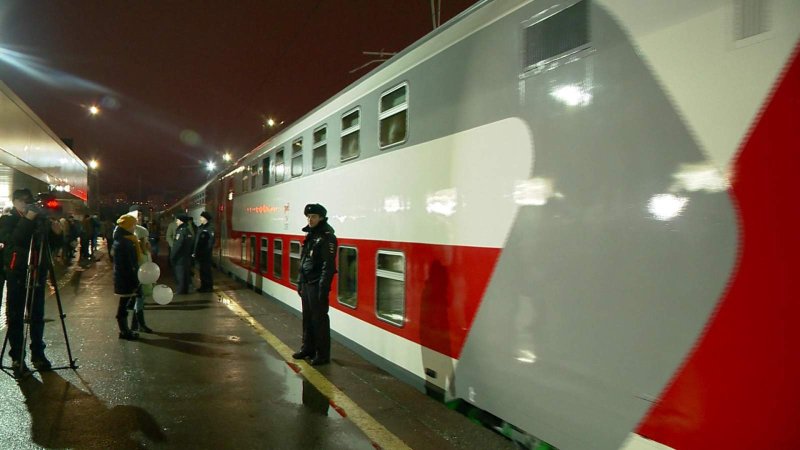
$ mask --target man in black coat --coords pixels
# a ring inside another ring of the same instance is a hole
[[[28,270],[28,256],[34,234],[38,225],[47,236],[38,235],[33,245],[38,251],[40,239],[49,238],[52,242],[59,238],[61,230],[59,224],[39,217],[39,211],[34,205],[34,199],[30,189],[18,189],[13,192],[12,197],[13,207],[11,215],[3,218],[0,229],[0,242],[4,242],[3,261],[7,283],[7,301],[6,312],[8,327],[9,354],[12,360],[12,370],[15,377],[20,378],[29,372],[24,360],[24,319],[26,304],[26,277]],[[44,302],[49,266],[46,261],[32,261],[31,276],[35,279],[30,308],[30,339],[31,361],[36,369],[42,371],[51,370],[51,364],[43,352],[46,346],[43,341],[44,325]]]
[[[330,362],[330,324],[328,312],[329,308],[329,293],[336,270],[336,258],[338,243],[332,227],[327,223],[327,210],[321,204],[308,204],[304,210],[309,225],[302,230],[307,233],[302,249],[298,285],[298,292],[302,298],[303,341],[301,350],[293,354],[294,359],[311,358],[311,365],[322,365]]]
[[[189,220],[189,215],[182,214],[176,217],[176,221],[177,225],[174,243],[171,249],[170,256],[170,261],[174,271],[176,282],[176,294],[189,294],[191,260],[194,243],[194,235],[188,224]]]
[[[199,267],[200,286],[197,292],[213,292],[213,277],[211,269],[211,262],[214,243],[214,225],[209,221],[213,218],[209,212],[205,211],[200,214],[200,225],[197,229],[197,236],[195,242],[193,257],[197,262]]]

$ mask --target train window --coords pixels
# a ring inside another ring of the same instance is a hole
[[[282,278],[282,253],[283,241],[280,239],[275,239],[273,242],[273,273],[274,277],[279,279]]]
[[[293,177],[297,177],[302,175],[303,169],[303,150],[302,137],[294,141],[292,145],[291,175]]]
[[[264,186],[268,185],[269,181],[270,157],[267,157],[262,160],[262,186]]]
[[[316,171],[325,168],[327,164],[327,126],[323,125],[323,126],[315,130],[313,136],[313,147],[312,170]]]
[[[584,0],[550,15],[531,24],[525,24],[524,34],[525,44],[524,62],[526,71],[530,70],[559,58],[576,53],[587,48],[589,43],[588,2]]]
[[[341,161],[343,161],[358,157],[360,151],[359,146],[360,124],[360,109],[358,108],[344,114],[342,118],[341,147]]]
[[[267,260],[268,238],[261,238],[260,259],[260,273],[267,273]]]
[[[248,176],[245,170],[242,173],[242,186],[241,191],[243,192],[247,192],[248,190]]]
[[[380,319],[399,326],[403,325],[405,317],[405,258],[403,252],[379,250],[377,256],[376,281],[377,315]]]
[[[250,250],[249,254],[250,262],[250,267],[255,270],[256,260],[255,256],[256,248],[256,237],[251,235],[250,240]]]
[[[392,89],[381,96],[379,117],[380,125],[380,148],[384,148],[405,141],[407,136],[408,126],[408,85],[405,83]]]
[[[240,260],[243,265],[246,261],[247,249],[246,250],[247,241],[246,236],[241,236]]]
[[[285,166],[284,163],[284,151],[283,146],[276,151],[275,156],[275,182],[282,182],[284,179]]]
[[[299,275],[300,263],[301,245],[299,241],[290,241],[290,282],[295,285],[297,285]]]
[[[257,185],[257,180],[258,166],[257,164],[253,164],[250,169],[251,171],[250,180],[251,178],[251,190],[255,190]]]
[[[337,297],[339,302],[344,305],[353,308],[357,308],[357,249],[352,247],[339,247],[338,256],[338,288]]]

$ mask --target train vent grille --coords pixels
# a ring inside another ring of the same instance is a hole
[[[766,32],[769,30],[769,22],[768,18],[769,8],[769,0],[735,0],[734,5],[734,37],[737,42]]]

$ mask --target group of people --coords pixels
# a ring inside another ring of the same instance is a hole
[[[117,228],[114,232],[111,250],[114,262],[114,279],[115,295],[120,297],[116,317],[119,329],[119,338],[129,340],[139,339],[136,331],[153,332],[145,323],[143,304],[144,297],[152,294],[153,285],[139,283],[138,272],[140,265],[152,260],[152,243],[158,244],[157,235],[155,240],[146,228],[137,224],[140,218],[138,207],[134,206],[129,213],[122,216],[117,220]],[[211,268],[211,259],[214,242],[214,231],[210,212],[203,211],[200,217],[200,226],[194,229],[189,225],[191,221],[189,215],[180,215],[176,217],[174,237],[170,235],[169,228],[167,238],[170,248],[169,260],[176,279],[176,294],[181,295],[190,293],[191,272],[194,261],[198,262],[201,284],[197,292],[210,292],[214,289]],[[131,327],[127,323],[127,309],[133,309]]]
[[[195,261],[199,269],[200,285],[196,292],[211,292],[213,288],[213,281],[211,269],[211,263],[215,231],[211,222],[212,216],[209,212],[203,211],[199,217],[200,225],[196,227],[191,216],[182,214],[176,216],[176,220],[169,225],[166,232],[166,239],[170,250],[169,257],[170,264],[174,272],[176,280],[176,294],[188,294],[192,287],[193,269]]]
[[[42,252],[36,251],[29,265],[29,250],[63,238],[64,230],[59,221],[46,219],[34,205],[34,197],[29,189],[17,189],[12,194],[12,213],[0,217],[0,255],[2,259],[2,270],[0,274],[0,293],[3,283],[7,284],[6,312],[7,316],[9,351],[14,376],[19,378],[30,372],[25,363],[24,334],[25,307],[30,308],[30,340],[31,362],[38,371],[50,370],[52,365],[44,353],[44,301],[49,265],[35,260]],[[321,365],[330,363],[330,344],[329,294],[336,271],[336,259],[338,244],[333,228],[328,224],[327,211],[321,204],[309,204],[303,210],[309,224],[302,230],[307,234],[302,247],[297,290],[302,302],[302,347],[292,356],[296,359],[309,359],[311,365]],[[138,278],[138,267],[151,259],[150,234],[146,228],[138,224],[140,219],[138,208],[134,207],[116,221],[111,248],[114,266],[114,292],[120,298],[116,315],[120,339],[133,340],[138,338],[137,330],[152,332],[144,321],[143,297],[152,293],[152,286],[142,285]],[[174,240],[167,236],[170,246],[170,262],[175,273],[177,294],[189,294],[190,272],[193,258],[198,263],[201,281],[199,292],[210,292],[213,287],[211,264],[214,235],[211,213],[202,212],[197,230],[191,228],[189,215],[176,216]],[[133,309],[133,319],[130,327],[127,320],[128,309]],[[27,280],[29,268],[32,282],[28,285]],[[33,289],[32,295],[26,296],[27,289]],[[26,297],[30,299],[30,304],[26,306]]]

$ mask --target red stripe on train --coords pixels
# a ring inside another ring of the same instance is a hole
[[[639,434],[678,449],[711,448],[799,448],[800,440],[800,327],[796,324],[800,316],[800,265],[797,260],[800,253],[800,214],[797,172],[800,167],[800,137],[797,120],[800,115],[800,61],[798,47],[775,92],[746,140],[736,163],[733,193],[738,204],[740,217],[740,258],[736,273],[722,302],[695,350],[640,426]]]
[[[357,293],[358,301],[356,309],[340,304],[336,297],[338,277],[334,280],[330,301],[332,307],[380,328],[451,357],[458,358],[500,253],[500,248],[488,248],[339,238],[339,246],[354,247],[358,250]],[[234,232],[228,244],[227,255],[238,255],[230,261],[292,289],[296,287],[289,282],[290,241],[303,241],[303,236],[294,235]],[[405,320],[401,327],[377,318],[376,313],[376,257],[378,250],[403,251],[406,262],[405,285]],[[280,278],[274,276],[272,258],[275,238],[283,239],[282,274]],[[242,264],[240,254],[241,239],[243,235],[256,237],[256,251],[246,258],[252,264]],[[268,238],[267,267],[263,270],[261,262],[261,238]]]

